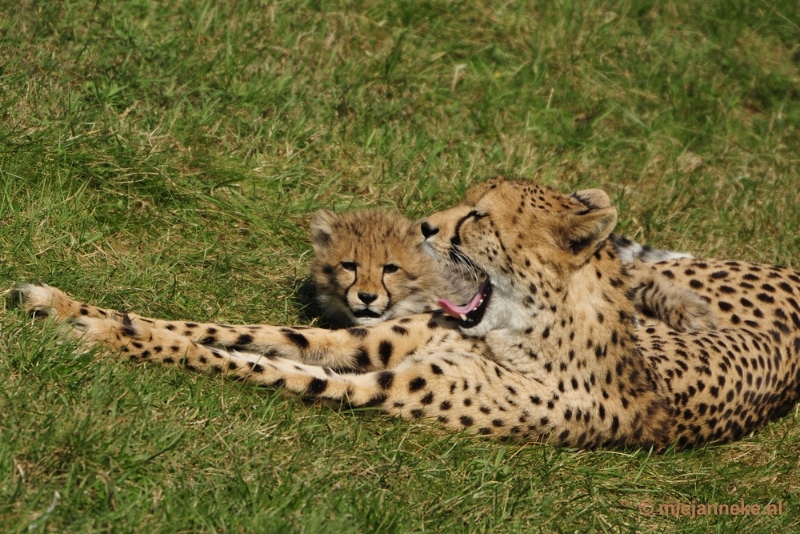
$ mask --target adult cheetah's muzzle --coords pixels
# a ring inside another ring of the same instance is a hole
[[[467,304],[459,306],[452,303],[445,299],[439,299],[438,302],[445,314],[455,318],[459,321],[459,326],[465,329],[472,328],[478,325],[483,318],[490,301],[493,289],[489,278],[487,277],[476,293]]]

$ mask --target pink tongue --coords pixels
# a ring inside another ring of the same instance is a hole
[[[446,299],[439,299],[438,303],[446,314],[459,319],[461,315],[465,315],[474,310],[480,305],[481,300],[484,296],[485,288],[485,282],[478,291],[467,304],[461,306],[455,305]]]

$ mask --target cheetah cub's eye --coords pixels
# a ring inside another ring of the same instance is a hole
[[[397,272],[399,270],[399,266],[398,266],[394,264],[386,264],[383,268],[384,275],[385,274],[389,274]]]
[[[354,262],[347,262],[347,261],[341,263],[341,267],[346,270],[349,271],[356,271],[357,267],[356,263]]]

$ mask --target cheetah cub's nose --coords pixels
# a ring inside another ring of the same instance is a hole
[[[421,225],[421,231],[423,235],[426,239],[438,233],[440,228],[435,228],[430,225],[427,221],[423,221]]]
[[[376,294],[359,292],[357,295],[360,300],[365,304],[369,304],[376,300],[378,296]]]

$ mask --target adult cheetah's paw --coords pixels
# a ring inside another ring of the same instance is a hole
[[[34,317],[46,317],[51,316],[64,319],[66,316],[60,316],[59,308],[64,308],[63,299],[70,300],[64,293],[53,287],[43,284],[36,285],[32,284],[20,284],[13,288],[9,294],[9,298],[11,302],[23,308],[25,312]]]

